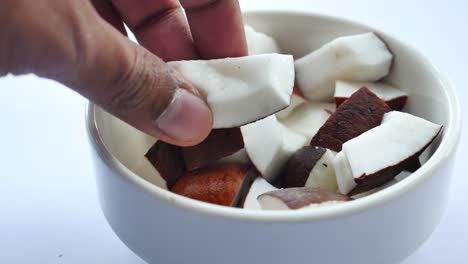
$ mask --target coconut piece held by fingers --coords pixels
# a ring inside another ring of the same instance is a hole
[[[268,54],[259,55],[209,60],[175,61],[167,63],[172,67],[176,69],[184,78],[198,89],[205,98],[213,114],[213,128],[227,128],[238,127],[259,120],[275,113],[289,106],[295,78],[293,59],[292,55]]]

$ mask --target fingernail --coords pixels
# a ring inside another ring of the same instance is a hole
[[[205,134],[211,129],[212,118],[210,109],[202,99],[183,89],[178,89],[175,94],[172,101],[164,112],[160,116],[157,120],[157,124],[160,130],[167,135],[175,140],[189,142],[197,140]]]

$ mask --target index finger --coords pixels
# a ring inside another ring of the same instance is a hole
[[[239,4],[237,0],[180,0],[181,5],[184,7],[194,42],[201,58],[206,59],[246,56],[248,52],[242,19]]]
[[[194,59],[198,58],[192,39],[188,25],[178,0],[110,0],[114,5],[124,21],[133,32],[141,45],[142,45],[150,51],[166,61]]]

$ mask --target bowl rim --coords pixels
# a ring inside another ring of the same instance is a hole
[[[431,61],[412,45],[390,34],[384,34],[401,44],[425,60],[429,66],[439,73],[437,77],[444,91],[448,106],[448,118],[443,137],[438,148],[425,164],[411,176],[396,184],[371,195],[346,203],[306,210],[278,211],[254,211],[215,205],[195,200],[175,194],[149,182],[132,172],[117,159],[105,146],[99,133],[96,118],[96,105],[90,102],[86,105],[86,120],[87,132],[91,145],[105,165],[113,172],[114,176],[120,177],[129,183],[134,185],[140,190],[155,198],[184,210],[188,209],[194,212],[221,218],[264,223],[277,223],[308,222],[341,217],[354,214],[380,206],[406,194],[433,176],[435,171],[447,161],[455,151],[461,134],[461,110],[459,100],[451,80],[437,68]],[[262,15],[291,16],[312,16],[320,19],[331,20],[342,23],[346,23],[354,26],[370,28],[378,32],[377,28],[346,18],[313,12],[291,11],[275,11],[265,10],[263,11],[250,11],[242,13],[249,16]]]

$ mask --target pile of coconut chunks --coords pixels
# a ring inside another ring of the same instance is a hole
[[[282,55],[274,39],[245,26],[250,56],[210,60],[180,61],[168,63],[203,93],[213,113],[213,130],[206,140],[193,147],[178,147],[158,140],[145,156],[165,180],[169,190],[181,195],[209,203],[255,210],[284,210],[308,208],[345,202],[362,197],[391,185],[420,167],[419,157],[441,131],[441,126],[402,111],[409,96],[400,89],[379,81],[389,74],[393,57],[384,42],[373,33],[341,37],[295,61],[291,55]]]

